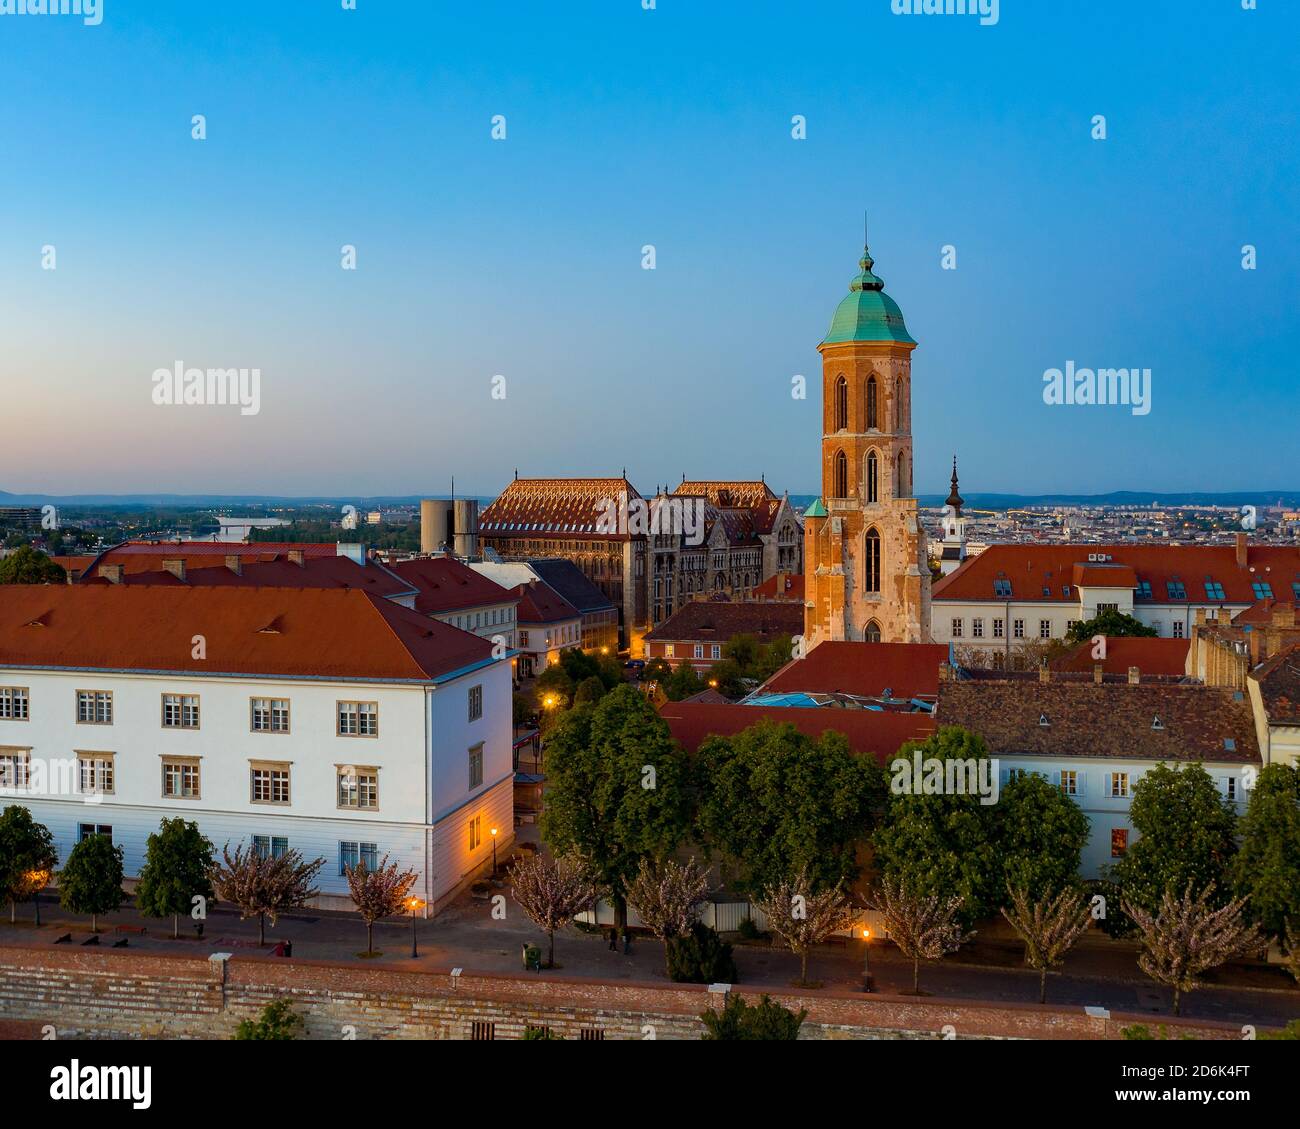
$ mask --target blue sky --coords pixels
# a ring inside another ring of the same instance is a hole
[[[460,4],[322,0],[172,4],[106,0],[98,28],[68,17],[0,16],[0,71],[7,81],[0,123],[0,298],[5,422],[0,429],[0,489],[18,492],[408,493],[497,491],[518,467],[521,475],[629,475],[644,489],[681,477],[757,477],[798,494],[818,491],[820,340],[856,266],[866,209],[877,268],[920,344],[913,359],[917,491],[942,491],[956,450],[965,491],[1268,490],[1300,486],[1300,445],[1294,441],[1300,348],[1298,4],[1269,0],[1246,12],[1237,0],[1002,0],[996,27],[965,16],[893,16],[888,0],[786,3],[686,0]],[[153,404],[151,373],[175,364],[262,369],[261,413]],[[1153,410],[1044,405],[1041,374],[1067,363],[1152,369]],[[810,399],[791,400],[792,375],[810,377]],[[358,270],[340,270],[341,245],[357,247]],[[191,139],[191,115],[206,114],[208,140]],[[1258,270],[1240,269],[1245,243],[1258,247]],[[1092,115],[1107,115],[1107,140],[1090,137]],[[957,247],[957,271],[941,270],[941,247]],[[641,270],[642,245],[656,246],[657,270]],[[807,140],[791,139],[792,115],[807,117]],[[40,269],[44,245],[56,247],[57,270]],[[507,140],[490,137],[495,114],[506,115]],[[491,398],[494,375],[506,376],[506,399]]]

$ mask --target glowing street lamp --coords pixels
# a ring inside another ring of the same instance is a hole
[[[493,827],[489,830],[492,838],[493,858],[493,877],[497,877],[497,842],[498,828]]]
[[[864,941],[864,955],[863,992],[869,992],[873,991],[872,983],[869,965],[869,945],[871,936],[871,932],[870,928],[864,925],[861,930],[861,935]]]
[[[412,939],[411,958],[418,958],[416,925],[418,912],[427,904],[416,896],[412,896],[406,899],[406,904],[411,913],[412,927]]]

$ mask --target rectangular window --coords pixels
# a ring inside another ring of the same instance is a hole
[[[110,753],[97,753],[78,753],[78,765],[79,787],[82,794],[91,795],[114,794],[114,755]]]
[[[1181,621],[1174,621],[1172,624],[1172,634],[1173,638],[1180,639],[1184,638],[1184,623]]]
[[[250,702],[251,714],[251,729],[255,732],[289,732],[290,722],[290,702],[286,699],[252,698]]]
[[[1017,639],[1024,639],[1025,623],[1023,619],[1015,619],[1013,622],[1013,637]]]
[[[1170,600],[1181,600],[1186,599],[1186,592],[1184,583],[1180,580],[1170,580],[1166,582],[1167,595]]]
[[[521,630],[519,633],[519,645],[522,647],[527,647],[529,642],[529,632],[525,630]]]
[[[1127,851],[1128,839],[1128,830],[1124,828],[1112,828],[1111,833],[1111,858],[1123,858]]]
[[[1222,584],[1207,578],[1205,582],[1205,590],[1207,599],[1214,600],[1224,600],[1225,596]]]
[[[964,629],[964,620],[961,618],[953,618],[951,621],[951,635],[954,639],[963,637]]]
[[[372,873],[378,869],[378,844],[354,841],[340,841],[339,846],[339,874],[343,876],[346,867],[356,868],[359,864],[364,866],[367,871]]]
[[[162,794],[164,798],[200,798],[200,761],[196,758],[181,758],[167,757],[162,760]]]
[[[972,623],[972,634],[974,638],[983,638],[984,634],[984,622],[982,618],[976,617]]]
[[[362,810],[372,810],[378,807],[377,778],[378,768],[371,766],[338,766],[338,807]]]
[[[716,644],[711,645],[711,653],[710,657],[715,660],[719,659],[721,656],[721,646]]]
[[[483,690],[482,685],[477,685],[470,688],[468,692],[468,721],[472,722],[481,718],[483,713]]]
[[[675,658],[675,648],[674,644],[665,644],[664,649],[664,654],[665,658]]]
[[[1012,589],[1011,582],[1007,579],[994,579],[994,591],[995,597],[1009,599],[1012,595]]]
[[[195,695],[184,695],[164,693],[162,697],[162,726],[168,728],[199,729],[199,697]]]
[[[1147,599],[1151,598],[1152,594],[1151,582],[1148,580],[1140,580],[1134,594],[1136,598],[1143,598]]]
[[[354,736],[373,737],[378,735],[378,702],[350,701],[338,701],[337,706],[337,734],[341,736]]]
[[[250,769],[250,800],[255,803],[275,804],[286,805],[290,803],[290,766],[286,763],[253,763]]]
[[[1222,777],[1222,788],[1224,796],[1230,801],[1234,801],[1238,799],[1238,778],[1235,776]]]
[[[1109,793],[1112,798],[1127,798],[1129,794],[1129,773],[1114,772],[1109,774]]]
[[[252,851],[260,859],[275,858],[282,858],[288,853],[289,847],[287,838],[280,836],[252,835]]]
[[[111,839],[112,835],[112,826],[87,823],[78,824],[78,843],[96,834],[105,836]]]
[[[1051,620],[1040,620],[1040,639],[1046,640],[1052,638]]]
[[[481,815],[475,815],[468,821],[469,833],[469,848],[471,852],[475,851],[480,845],[482,840],[481,825]]]
[[[81,724],[112,724],[113,716],[113,693],[108,691],[77,690],[77,722]]]
[[[1066,623],[1066,631],[1067,635],[1080,621],[1076,619],[1068,619]]]
[[[1063,794],[1069,796],[1076,796],[1079,794],[1078,789],[1078,770],[1063,770],[1060,774],[1060,789]]]
[[[481,786],[483,782],[483,752],[484,746],[481,742],[468,750],[469,778],[469,789],[472,790]]]
[[[24,790],[28,788],[30,777],[30,752],[26,750],[0,750],[0,789],[11,790]]]
[[[701,643],[694,646],[694,659],[704,659],[704,647]]]
[[[29,690],[24,687],[0,687],[0,720],[29,720]]]
[[[996,618],[992,620],[992,632],[994,638],[1003,638],[1004,634],[1004,620],[1000,618]]]
[[[1270,582],[1264,581],[1256,581],[1252,583],[1252,589],[1257,599],[1273,599],[1273,593]]]
[[[1097,607],[1098,613],[1113,612],[1117,612],[1119,608],[1118,603],[1098,603]]]

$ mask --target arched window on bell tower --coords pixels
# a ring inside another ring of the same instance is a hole
[[[873,449],[867,454],[865,475],[866,485],[866,502],[871,503],[879,502],[879,461],[877,451]]]
[[[877,621],[873,620],[868,623],[864,633],[864,641],[871,643],[877,643],[881,642],[881,630]]]
[[[869,431],[878,428],[878,383],[874,375],[868,378],[866,386],[866,407],[867,415],[866,426]]]
[[[903,408],[904,386],[903,382],[899,380],[896,385],[895,396],[895,419],[894,430],[901,433],[903,430]]]
[[[895,496],[901,498],[909,497],[907,466],[907,455],[905,451],[899,453],[897,463],[897,482]]]
[[[867,531],[864,540],[864,552],[863,573],[865,590],[870,593],[876,593],[880,592],[881,570],[881,548],[879,532],[873,527]]]
[[[834,460],[834,468],[833,497],[838,498],[848,498],[848,469],[847,458],[844,451],[840,450],[836,454]]]
[[[848,384],[845,376],[840,375],[835,386],[834,430],[840,431],[848,429]]]

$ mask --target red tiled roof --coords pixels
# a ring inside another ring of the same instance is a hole
[[[818,645],[803,659],[790,662],[765,683],[762,689],[769,692],[841,693],[864,697],[881,697],[887,687],[894,698],[903,699],[933,697],[938,691],[940,666],[949,660],[950,649],[948,644],[880,643],[829,641]]]
[[[761,599],[782,599],[803,602],[805,595],[805,579],[803,574],[775,574],[766,580],[755,589],[755,597]],[[780,589],[778,592],[778,582],[780,582]]]
[[[1116,569],[1116,580],[1122,588],[1143,580],[1151,584],[1151,598],[1137,598],[1137,604],[1254,604],[1259,598],[1252,589],[1252,582],[1269,582],[1276,599],[1290,598],[1293,582],[1300,581],[1300,547],[1248,545],[1247,568],[1237,565],[1234,545],[1121,544],[1108,546],[1035,544],[1031,545],[994,544],[933,585],[932,600],[992,601],[996,599],[994,581],[1001,578],[1011,582],[1011,599],[1026,602],[1077,602],[1075,565],[1088,570],[1117,564],[1125,569],[1122,577]],[[1208,597],[1205,587],[1206,578],[1223,586],[1224,599]],[[1172,581],[1184,585],[1186,600],[1170,597],[1167,585]],[[1090,563],[1088,557],[1103,554],[1113,560]],[[1065,585],[1073,586],[1068,598],[1062,590]]]
[[[764,481],[742,480],[684,480],[672,491],[676,495],[703,496],[713,505],[720,508],[737,507],[748,509],[766,508],[770,502],[779,503],[780,499]]]
[[[414,559],[398,562],[388,566],[400,579],[417,590],[415,610],[428,615],[442,614],[463,609],[510,602],[513,598],[510,591],[461,562],[449,557]]]
[[[764,707],[734,704],[721,705],[691,702],[667,702],[660,711],[674,738],[688,751],[694,752],[709,735],[731,736],[765,719],[779,724],[787,723],[814,740],[827,730],[843,733],[854,752],[877,757],[882,762],[892,758],[906,741],[924,741],[935,732],[935,723],[929,714],[922,712],[879,711],[860,709],[781,707]]]
[[[388,598],[409,592],[412,587],[381,565],[372,561],[363,566],[348,557],[328,556],[306,556],[300,565],[281,555],[268,557],[241,555],[238,574],[223,562],[214,562],[210,556],[128,555],[107,563],[123,565],[121,584],[129,586],[198,587],[355,588]],[[185,580],[160,567],[162,561],[181,560],[185,566]],[[82,585],[104,586],[114,583],[99,573],[97,569],[80,581]]]
[[[761,644],[783,636],[795,636],[803,630],[803,605],[787,601],[695,601],[684,605],[645,636],[648,641],[701,641],[726,642],[739,634],[754,635]]]
[[[597,533],[597,524],[611,499],[617,506],[622,495],[626,494],[629,503],[642,497],[625,478],[553,479],[516,479],[480,514],[479,535],[489,540],[527,537],[545,533],[589,540],[629,540],[629,533]]]
[[[1266,713],[1271,724],[1300,724],[1300,644],[1296,644],[1263,663],[1252,672],[1250,677],[1258,682]]]
[[[1138,578],[1133,568],[1127,565],[1115,564],[1076,563],[1072,568],[1073,582],[1076,587],[1094,587],[1127,589],[1131,590],[1137,588]]]
[[[556,622],[580,617],[580,613],[549,586],[536,580],[526,584],[520,584],[510,591],[519,598],[517,621],[520,625]]]
[[[1293,602],[1264,599],[1257,602],[1250,607],[1242,610],[1233,615],[1231,622],[1235,625],[1247,625],[1274,626],[1275,613],[1279,613],[1283,622],[1277,625],[1285,628],[1297,626],[1295,618],[1298,606]]]
[[[369,680],[433,680],[492,658],[492,642],[430,619],[371,593],[344,589],[161,587],[112,585],[12,586],[0,586],[0,667],[154,671]],[[205,637],[206,659],[191,657],[196,634]]]
[[[94,555],[53,555],[51,559],[75,578],[96,559]]]
[[[268,560],[298,550],[308,557],[333,557],[339,554],[335,542],[230,542],[208,541],[128,541],[105,551],[100,557],[101,563],[119,563],[117,557],[139,554],[150,554],[162,557],[228,556],[263,557]]]
[[[1130,667],[1137,667],[1143,676],[1157,676],[1180,677],[1186,674],[1186,661],[1190,643],[1189,639],[1138,637],[1107,637],[1105,658],[1097,661],[1091,656],[1095,645],[1090,641],[1080,643],[1067,654],[1051,662],[1050,669],[1066,672],[1091,672],[1099,661],[1105,674],[1127,674]]]

